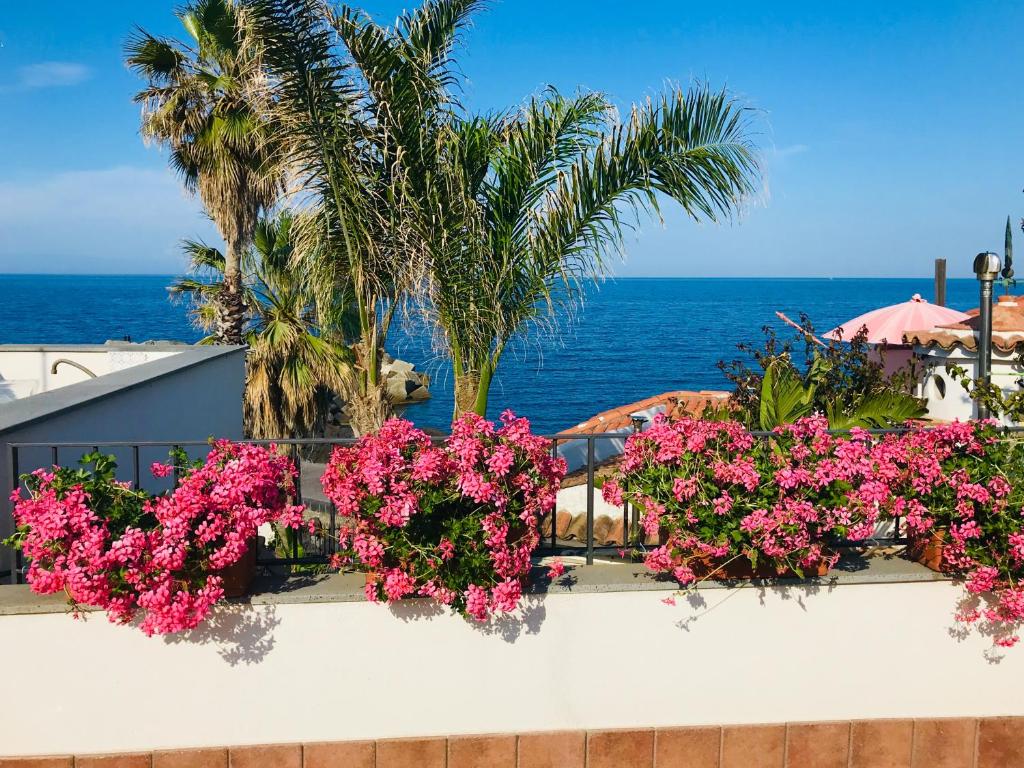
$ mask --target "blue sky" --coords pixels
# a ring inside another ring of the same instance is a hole
[[[469,81],[464,101],[475,110],[506,108],[546,85],[603,90],[624,107],[672,82],[704,81],[729,88],[755,108],[767,174],[763,191],[733,225],[694,224],[668,206],[664,225],[647,221],[630,241],[628,260],[616,272],[625,276],[914,276],[930,274],[933,258],[946,257],[953,277],[967,275],[974,252],[1001,248],[1005,216],[1024,216],[1024,155],[1021,151],[1024,5],[1018,2],[757,2],[703,3],[657,0],[624,4],[615,0],[496,0],[467,36],[461,65]],[[113,0],[100,4],[55,0],[7,5],[0,20],[0,272],[169,273],[182,268],[175,244],[183,236],[216,237],[195,202],[184,197],[158,149],[144,146],[138,135],[138,111],[130,98],[140,83],[121,64],[121,45],[135,23],[162,34],[180,34],[172,2]],[[366,0],[363,7],[383,21],[409,3]]]

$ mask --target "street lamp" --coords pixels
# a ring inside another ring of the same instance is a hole
[[[999,275],[1002,266],[998,255],[991,252],[978,253],[974,261],[974,271],[980,284],[978,355],[978,371],[976,387],[980,384],[987,389],[991,378],[992,336],[992,302],[993,284]],[[978,401],[978,419],[985,419],[989,417],[989,410],[982,400]]]

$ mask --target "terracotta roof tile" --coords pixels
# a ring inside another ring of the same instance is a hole
[[[929,347],[939,347],[948,350],[958,346],[972,351],[977,349],[977,336],[980,326],[980,311],[976,308],[967,312],[971,317],[961,322],[939,326],[925,330],[908,331],[904,336],[905,343]],[[1000,351],[1011,353],[1024,345],[1024,300],[1013,296],[1001,296],[993,308],[992,318],[993,324],[993,347]]]
[[[659,407],[676,416],[687,415],[698,415],[708,405],[726,405],[730,397],[730,393],[723,391],[688,391],[682,390],[668,392],[643,399],[630,404],[607,410],[571,428],[564,430],[563,434],[589,434],[622,430],[631,425],[631,415],[637,412],[647,411]]]

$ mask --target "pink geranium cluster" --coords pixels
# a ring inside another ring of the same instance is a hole
[[[652,570],[669,574],[685,585],[737,558],[769,564],[776,572],[800,572],[834,560],[828,545],[838,540],[856,541],[868,538],[880,520],[900,520],[912,540],[936,536],[943,545],[943,569],[963,577],[970,596],[957,615],[964,622],[984,622],[983,630],[1004,647],[1019,641],[1015,629],[1024,618],[1024,532],[1024,441],[999,435],[993,423],[955,423],[878,436],[856,428],[846,435],[829,434],[826,419],[814,417],[779,427],[767,438],[756,438],[738,423],[656,417],[651,428],[628,439],[618,475],[603,486],[604,499],[619,506],[627,500],[643,510],[642,523],[645,535],[660,535],[661,545],[647,553],[645,562]]]
[[[12,496],[14,520],[19,528],[11,542],[22,548],[29,561],[27,580],[36,593],[66,592],[73,606],[87,605],[105,609],[112,622],[126,623],[141,613],[141,628],[147,635],[178,632],[196,627],[223,595],[223,579],[216,572],[242,559],[261,525],[272,521],[297,528],[302,519],[302,510],[288,502],[294,490],[295,467],[290,459],[266,448],[220,441],[214,444],[205,462],[179,468],[183,475],[180,484],[167,494],[155,498],[116,479],[114,457],[91,454],[82,461],[93,465],[92,470],[61,468],[38,471],[25,478],[28,495],[17,492]],[[167,474],[169,464],[153,466],[158,477]]]
[[[942,569],[964,578],[968,595],[956,616],[967,624],[979,623],[997,645],[1010,647],[1020,641],[1016,630],[1024,620],[1024,476],[1024,444],[1017,437],[1001,435],[993,422],[954,423],[883,440],[893,453],[893,466],[901,487],[888,512],[905,519],[907,535],[922,542],[930,537],[941,546]]]
[[[835,561],[827,543],[836,536],[858,541],[870,537],[879,518],[879,503],[888,498],[888,487],[879,480],[872,452],[874,442],[864,433],[842,439],[829,434],[826,420],[815,416],[777,429],[770,439],[757,439],[739,423],[691,419],[671,420],[658,415],[649,429],[628,438],[618,477],[606,482],[602,490],[605,500],[620,506],[626,500],[643,510],[642,527],[647,536],[661,535],[661,545],[647,553],[645,563],[653,570],[670,574],[684,585],[723,564],[745,557],[754,566],[768,566],[776,572],[804,573]]]
[[[322,481],[324,489],[344,519],[335,566],[354,564],[367,571],[367,599],[390,602],[413,596],[431,597],[478,621],[515,610],[520,601],[523,581],[530,568],[531,555],[539,542],[538,522],[553,509],[565,466],[564,461],[550,456],[550,442],[531,433],[529,422],[506,411],[497,426],[472,413],[457,420],[443,444],[434,445],[430,437],[405,420],[391,419],[376,433],[364,436],[353,446],[335,448]]]

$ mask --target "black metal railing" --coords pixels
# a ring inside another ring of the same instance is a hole
[[[645,546],[643,537],[638,534],[639,512],[626,502],[622,507],[622,539],[612,543],[598,544],[595,540],[595,518],[598,468],[621,453],[621,446],[630,432],[587,434],[563,433],[545,436],[552,442],[552,454],[578,458],[569,465],[569,477],[585,475],[585,533],[581,539],[559,535],[558,506],[542,526],[543,535],[538,555],[582,556],[591,565],[597,556],[621,557],[623,549],[634,551]],[[24,443],[8,443],[8,493],[20,487],[20,478],[23,473],[42,467],[75,464],[84,453],[100,451],[112,453],[117,457],[120,477],[153,492],[169,489],[177,479],[176,474],[168,481],[157,478],[143,480],[143,464],[147,461],[165,460],[170,450],[182,450],[198,459],[209,447],[209,441],[184,440],[175,441]],[[284,549],[277,541],[272,556],[262,553],[257,562],[263,568],[324,565],[334,551],[339,525],[336,507],[324,494],[303,492],[303,469],[314,465],[321,469],[334,446],[355,444],[354,438],[317,438],[311,439],[248,440],[240,442],[288,447],[297,467],[296,502],[322,521],[315,533],[304,530],[290,536]],[[21,583],[23,569],[20,552],[0,549],[0,583]],[[894,545],[904,543],[897,519],[889,536],[858,544]],[[903,429],[869,430],[878,435],[907,431]],[[751,432],[757,438],[771,437],[770,432]],[[1021,432],[1023,428],[1010,427],[1007,432]],[[643,424],[635,423],[634,432]]]

